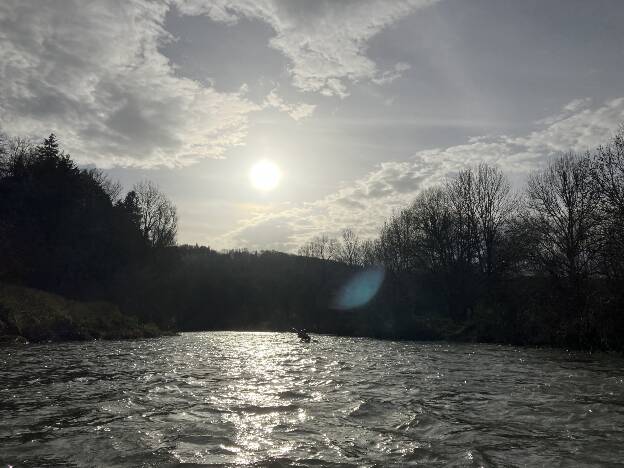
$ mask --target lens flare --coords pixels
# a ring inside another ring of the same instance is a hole
[[[356,274],[341,288],[334,301],[333,305],[335,309],[347,310],[363,306],[371,300],[377,293],[383,281],[385,273],[382,267],[372,267]]]

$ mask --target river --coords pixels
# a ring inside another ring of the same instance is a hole
[[[108,466],[112,467],[191,466],[539,466],[606,466],[624,462],[624,359],[615,356],[489,345],[378,341],[373,339],[314,336],[316,342],[301,344],[294,334],[218,332],[186,334],[150,340],[25,345],[0,348],[0,466]]]

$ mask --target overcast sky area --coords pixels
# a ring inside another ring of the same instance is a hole
[[[127,189],[142,179],[154,180],[179,208],[178,242],[228,248],[293,250],[317,233],[335,234],[349,226],[363,237],[374,235],[386,216],[407,204],[421,189],[440,182],[461,168],[484,161],[499,165],[519,188],[527,175],[560,151],[584,151],[608,140],[624,120],[624,0],[174,0],[166,1],[120,0],[1,0],[0,5],[0,131],[39,140],[54,131],[76,162],[102,168]],[[260,160],[272,160],[282,171],[280,182],[273,190],[258,190],[249,181],[249,169]]]

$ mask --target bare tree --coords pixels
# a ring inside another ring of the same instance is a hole
[[[390,270],[394,272],[410,272],[414,270],[416,266],[416,233],[417,225],[413,210],[408,208],[401,211],[386,221],[381,229],[378,248],[379,260]]]
[[[454,220],[454,244],[456,260],[466,265],[477,263],[482,273],[490,276],[500,267],[499,260],[499,252],[504,232],[513,216],[516,210],[517,202],[511,191],[510,185],[503,173],[497,168],[482,162],[476,169],[469,168],[461,171],[447,185],[448,200]]]
[[[325,234],[313,237],[310,241],[299,248],[298,254],[304,256],[318,258],[322,260],[333,260],[337,259],[339,252],[339,245],[336,239],[332,238]]]
[[[133,187],[133,191],[136,195],[136,203],[140,214],[139,227],[145,241],[153,247],[164,247],[174,245],[177,231],[177,215],[175,207],[158,188],[156,185],[148,181],[143,181],[138,183]]]
[[[102,170],[96,168],[87,170],[87,174],[99,185],[109,198],[113,204],[117,203],[120,199],[122,191],[122,186],[118,181],[114,181],[109,178]]]
[[[478,254],[481,271],[491,276],[499,266],[498,258],[500,246],[506,229],[516,211],[517,201],[511,192],[510,184],[503,173],[497,168],[482,163],[477,167],[473,196],[473,202],[477,224],[478,246]]]
[[[360,264],[364,266],[368,266],[375,265],[380,263],[379,246],[379,241],[371,239],[366,239],[360,243],[358,258],[360,259]]]
[[[595,186],[592,182],[590,161],[587,155],[581,156],[570,153],[557,158],[544,170],[534,174],[529,178],[527,192],[528,222],[537,240],[537,249],[533,253],[534,259],[554,277],[567,280],[577,290],[595,267],[596,253],[599,247],[600,208],[596,200]]]
[[[624,126],[622,126],[609,145],[598,147],[595,155],[593,169],[592,173],[594,181],[598,188],[598,192],[609,214],[620,216],[624,216]]]
[[[514,211],[514,201],[509,184],[500,170],[482,163],[475,169],[462,170],[443,186],[425,190],[418,195],[410,207],[391,217],[382,227],[379,240],[378,253],[383,263],[391,270],[407,272],[429,271],[442,274],[456,283],[479,268],[484,274],[491,275],[497,268],[498,254],[505,230]]]
[[[0,178],[5,177],[9,174],[10,166],[10,155],[9,157],[10,149],[10,145],[8,136],[4,134],[0,133]]]
[[[441,187],[426,189],[416,198],[411,207],[414,218],[417,222],[416,250],[418,257],[418,265],[429,271],[444,272],[449,271],[456,258],[457,249],[454,245],[454,231],[455,223],[448,197],[448,193]]]
[[[467,169],[461,171],[451,180],[446,185],[446,190],[448,199],[448,203],[452,213],[454,227],[453,228],[453,244],[455,261],[457,265],[466,268],[473,264],[478,257],[478,220],[475,200],[475,196],[477,183],[476,176],[473,170]]]
[[[17,168],[20,163],[23,164],[28,158],[33,156],[35,147],[30,141],[22,138],[14,138],[10,137],[5,134],[0,134],[0,178],[8,176],[11,171]]]
[[[299,256],[308,257],[313,257],[314,255],[313,256],[312,242],[310,241],[302,245],[298,248],[297,253]]]
[[[360,264],[360,240],[356,233],[351,228],[347,228],[342,231],[342,240],[339,247],[339,253],[338,257],[340,261],[352,266]]]
[[[603,247],[601,254],[603,271],[608,277],[617,282],[616,287],[621,291],[620,286],[624,280],[624,125],[609,144],[598,148],[595,155],[592,175],[604,213],[602,229]]]

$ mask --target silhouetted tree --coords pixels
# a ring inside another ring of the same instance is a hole
[[[416,220],[412,209],[405,209],[400,212],[386,221],[381,229],[379,238],[378,253],[380,261],[392,272],[396,273],[413,271],[415,267],[416,251],[415,238]]]
[[[447,198],[453,219],[453,244],[455,268],[457,274],[464,276],[470,273],[478,255],[479,243],[478,223],[475,200],[476,184],[475,175],[472,170],[468,169],[459,172],[446,186]]]
[[[376,265],[380,263],[379,246],[379,242],[375,239],[364,239],[360,244],[359,252],[358,256],[360,260],[362,266],[369,266]]]
[[[504,266],[500,257],[501,244],[511,221],[516,213],[517,200],[512,195],[510,185],[503,173],[497,168],[481,163],[478,167],[474,176],[475,181],[472,195],[477,225],[478,244],[478,255],[481,271],[490,277]]]
[[[347,228],[342,231],[342,238],[340,243],[339,241],[337,259],[342,262],[348,265],[353,266],[361,263],[360,254],[361,253],[360,246],[360,240],[356,233],[351,228]]]
[[[352,229],[343,230],[340,240],[321,234],[299,248],[299,256],[275,252],[252,252],[242,249],[218,253],[206,247],[175,246],[177,217],[175,207],[153,183],[142,182],[124,196],[119,185],[97,169],[81,169],[62,151],[54,134],[38,145],[0,135],[0,281],[18,282],[83,298],[114,300],[124,312],[187,330],[212,329],[246,329],[287,330],[294,326],[330,333],[407,338],[463,339],[623,349],[624,314],[624,138],[621,131],[613,140],[590,155],[563,155],[530,177],[523,198],[514,196],[501,170],[485,164],[463,170],[443,184],[422,191],[413,202],[387,219],[376,238],[361,240]],[[332,310],[334,299],[361,269],[373,266],[385,268],[385,279],[373,300],[352,312]]]
[[[323,260],[336,260],[339,254],[339,245],[337,240],[323,233],[322,235],[314,237],[308,242],[299,248],[298,254],[304,256],[317,258]]]
[[[0,152],[2,171],[0,183],[0,243],[3,247],[0,255],[4,267],[0,271],[3,277],[24,282],[30,285],[72,295],[99,297],[107,294],[106,289],[114,275],[122,268],[138,259],[141,254],[141,238],[136,220],[136,203],[132,210],[119,200],[120,186],[109,179],[98,169],[81,169],[60,148],[56,136],[52,134],[36,147],[21,140],[3,140]]]
[[[538,247],[533,253],[536,262],[555,278],[566,281],[570,287],[576,290],[581,287],[596,267],[596,256],[600,243],[599,230],[601,218],[596,189],[591,176],[591,163],[587,155],[581,156],[569,153],[556,159],[544,170],[533,174],[529,179],[527,189],[528,223],[537,237]]]
[[[112,180],[101,170],[93,168],[86,170],[87,175],[95,181],[101,188],[106,194],[113,204],[119,202],[123,189],[121,183]]]
[[[529,178],[527,193],[528,214],[526,221],[534,240],[534,248],[530,253],[539,273],[546,272],[552,278],[555,289],[550,295],[550,309],[557,310],[559,329],[556,333],[564,343],[582,346],[592,345],[597,340],[595,309],[592,305],[594,292],[589,277],[598,271],[598,253],[601,248],[600,228],[602,219],[600,205],[597,201],[596,186],[592,179],[590,155],[581,156],[569,153],[556,159],[544,170],[534,174]]]
[[[174,245],[177,232],[177,217],[176,208],[158,188],[156,185],[148,181],[144,181],[135,185],[132,190],[136,196],[135,202],[140,214],[139,227],[145,241],[153,247],[166,247]]]
[[[604,214],[602,228],[602,247],[601,256],[602,270],[612,282],[612,286],[620,293],[624,295],[624,127],[622,127],[609,144],[598,148],[595,155],[592,174],[598,197]]]
[[[411,211],[418,225],[416,239],[419,266],[426,271],[433,273],[440,273],[446,276],[450,275],[457,260],[456,253],[459,249],[454,247],[455,237],[454,231],[455,227],[455,221],[449,201],[447,192],[442,188],[436,187],[425,190],[417,196],[411,207]]]
[[[117,202],[117,206],[125,211],[129,220],[136,228],[139,232],[141,229],[141,209],[139,205],[138,194],[133,190],[129,191],[121,202],[121,200]]]

